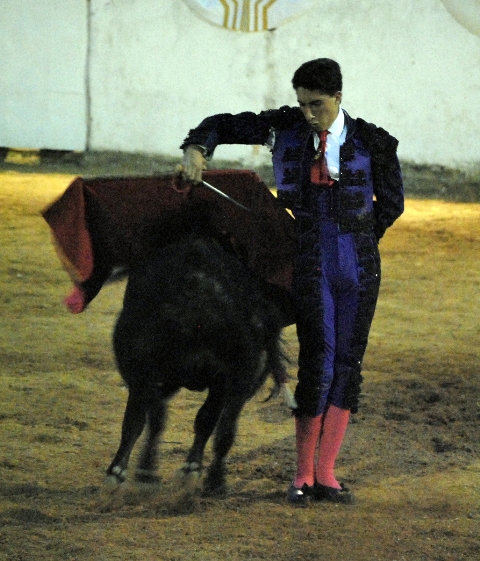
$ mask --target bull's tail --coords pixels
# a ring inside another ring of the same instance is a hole
[[[291,389],[288,382],[286,382],[282,384],[282,389],[284,396],[285,401],[288,407],[293,411],[297,409],[298,407],[297,403],[295,399],[294,394]]]
[[[295,410],[298,407],[295,399],[294,394],[290,387],[289,382],[289,377],[285,369],[282,365],[277,377],[273,371],[272,376],[275,382],[275,384],[270,393],[264,401],[266,402],[282,393],[285,400],[286,404],[291,410]]]
[[[297,408],[297,405],[292,391],[289,385],[290,376],[289,376],[284,363],[289,359],[279,350],[278,343],[274,353],[270,354],[268,359],[267,368],[271,374],[275,384],[267,398],[264,401],[266,402],[282,393],[283,393],[285,401],[288,407],[293,410]]]

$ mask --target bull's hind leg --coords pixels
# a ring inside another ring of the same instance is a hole
[[[118,450],[112,462],[107,471],[107,476],[108,480],[118,483],[124,482],[126,478],[126,473],[130,456],[135,444],[142,432],[146,422],[146,403],[144,396],[134,391],[130,391],[128,398],[122,426],[121,442]]]
[[[237,394],[236,396],[228,396],[225,400],[225,406],[218,421],[215,433],[213,448],[214,456],[213,460],[208,470],[204,483],[204,494],[208,495],[223,496],[226,494],[226,457],[234,442],[237,430],[237,425],[238,419],[246,399]]]
[[[201,474],[204,451],[207,442],[216,427],[223,405],[223,388],[210,389],[206,400],[197,413],[194,424],[194,442],[190,449],[185,463],[182,467],[182,471],[184,475]]]
[[[167,399],[175,392],[162,392],[162,396],[151,396],[149,403],[149,408],[147,414],[147,422],[148,432],[142,453],[140,457],[138,467],[136,471],[135,478],[138,482],[151,484],[159,482],[159,478],[156,473],[157,455],[159,439],[165,428],[166,421]]]

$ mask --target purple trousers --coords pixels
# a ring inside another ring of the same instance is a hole
[[[331,193],[321,189],[315,198],[312,212],[296,212],[297,230],[297,250],[295,266],[293,289],[297,313],[297,333],[300,347],[299,356],[298,382],[295,394],[299,408],[297,413],[312,416],[321,415],[330,404],[357,412],[361,380],[361,366],[375,309],[380,282],[380,260],[376,239],[373,232],[360,232],[342,233],[339,229],[336,210]]]

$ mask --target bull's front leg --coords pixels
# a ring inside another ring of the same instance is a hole
[[[107,470],[107,481],[115,483],[122,483],[125,481],[128,464],[131,453],[135,444],[142,432],[146,422],[146,403],[142,396],[130,390],[123,421],[120,446],[111,464]]]

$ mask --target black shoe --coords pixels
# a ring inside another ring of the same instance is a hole
[[[356,501],[354,494],[350,492],[348,488],[346,488],[341,482],[341,489],[338,489],[322,485],[316,482],[313,487],[312,496],[313,500],[318,501],[326,501],[335,503],[348,504],[354,504]]]
[[[288,489],[287,494],[287,501],[292,504],[300,506],[308,504],[310,497],[313,493],[313,487],[309,487],[305,482],[301,488],[295,487],[293,481]]]

